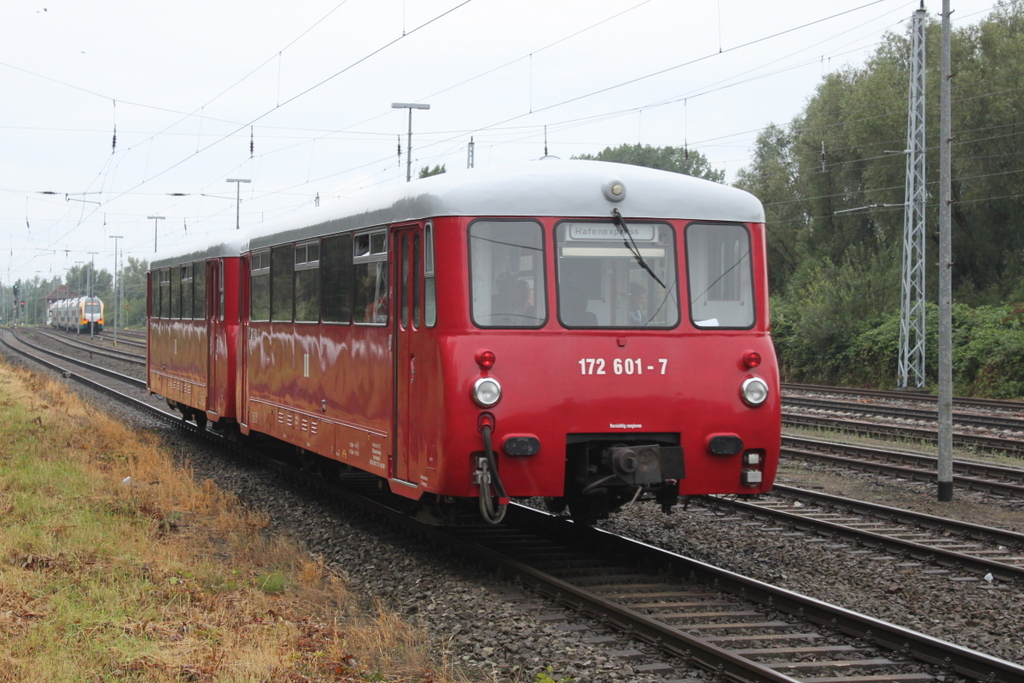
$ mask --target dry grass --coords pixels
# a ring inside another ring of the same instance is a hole
[[[152,437],[140,436],[82,404],[58,382],[0,364],[0,582],[0,681],[26,683],[69,681],[450,681],[455,674],[430,665],[424,634],[381,610],[375,615],[359,615],[343,581],[294,544],[265,534],[266,518],[241,507],[234,498],[207,481],[197,485],[189,471],[176,468]]]

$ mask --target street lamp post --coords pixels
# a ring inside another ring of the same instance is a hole
[[[149,216],[146,218],[154,220],[154,253],[158,252],[157,251],[157,231],[158,221],[166,218],[162,216]]]
[[[119,304],[118,297],[118,286],[120,279],[118,276],[118,240],[124,236],[111,235],[110,238],[115,239],[115,253],[114,276],[113,290],[114,298],[114,336],[113,345],[117,347],[118,315]]]
[[[231,183],[232,182],[236,183],[236,230],[240,229],[240,185],[243,183],[250,183],[251,179],[243,179],[237,178],[235,179],[227,179],[227,182]]]
[[[411,145],[412,123],[412,113],[413,109],[427,110],[431,108],[429,104],[406,103],[392,103],[392,108],[397,109],[405,108],[409,110],[408,121],[407,154],[407,182],[411,182]]]

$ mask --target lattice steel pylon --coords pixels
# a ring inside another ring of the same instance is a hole
[[[910,76],[904,227],[898,381],[900,387],[924,388],[925,380],[925,216],[926,194],[925,153],[925,27],[926,11],[923,7],[914,12],[911,29]]]

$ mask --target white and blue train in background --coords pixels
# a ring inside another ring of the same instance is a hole
[[[104,326],[104,305],[99,297],[88,296],[58,300],[50,305],[47,311],[47,324],[55,328],[70,331],[98,333],[102,331]]]

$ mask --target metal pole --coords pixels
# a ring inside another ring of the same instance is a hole
[[[950,15],[949,0],[942,0],[942,31],[940,89],[940,172],[939,195],[939,320],[938,397],[938,456],[937,461],[938,501],[947,502],[953,500],[952,434],[952,309],[951,197],[951,80]]]
[[[408,123],[407,146],[407,182],[411,182],[411,144],[412,122],[412,108],[408,108]]]
[[[118,285],[120,282],[118,275],[118,248],[119,240],[122,236],[111,235],[110,238],[115,239],[115,252],[114,275],[114,284],[113,288],[114,300],[114,337],[113,344],[116,348],[118,340],[118,315],[119,311],[118,296]]]
[[[92,295],[92,289],[91,276],[94,269],[94,256],[99,252],[87,252],[92,256],[88,278],[87,295],[84,305],[87,311]],[[94,325],[90,320],[89,325],[90,340],[94,338]]]
[[[926,192],[925,157],[926,142],[925,117],[925,34],[926,12],[923,7],[915,11],[912,19],[906,177],[900,337],[899,346],[899,387],[904,388],[925,386],[925,220]]]
[[[236,230],[240,230],[240,183],[250,183],[251,179],[244,179],[238,178],[236,179],[230,178],[225,181],[228,182],[232,182],[236,183]]]
[[[402,103],[392,103],[392,107],[397,109],[406,108],[409,110],[408,118],[407,155],[407,182],[411,182],[411,145],[412,123],[412,110],[417,109],[426,110],[430,109],[430,104]]]
[[[157,251],[157,231],[158,221],[166,218],[162,216],[148,216],[148,219],[154,219],[154,253],[158,252]]]

